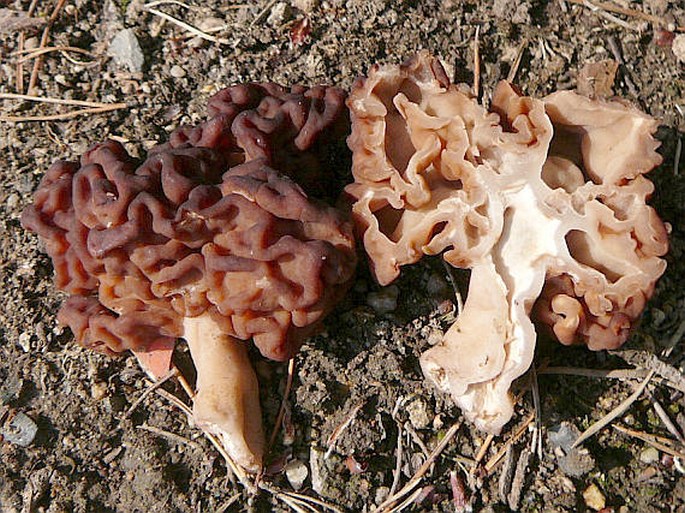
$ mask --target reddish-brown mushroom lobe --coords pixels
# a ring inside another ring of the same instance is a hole
[[[472,270],[468,296],[459,317],[441,342],[420,357],[424,374],[452,398],[479,427],[495,433],[511,418],[514,408],[508,393],[511,382],[529,369],[537,338],[531,315],[548,324],[562,343],[584,342],[592,349],[613,348],[624,342],[665,268],[666,229],[654,210],[646,204],[654,187],[643,175],[659,164],[654,119],[623,103],[589,99],[572,92],[559,92],[542,99],[521,96],[509,83],[501,82],[494,92],[489,110],[478,104],[468,87],[451,85],[439,61],[423,51],[401,66],[373,66],[368,78],[357,80],[348,98],[353,132],[347,141],[352,150],[354,182],[345,189],[353,198],[353,215],[378,282],[388,284],[399,275],[401,267],[418,261],[424,255],[442,254],[447,263]]]
[[[306,336],[314,331],[351,282],[356,261],[351,226],[342,212],[313,198],[316,191],[331,189],[326,185],[327,149],[345,136],[347,123],[343,91],[328,87],[286,89],[272,84],[247,84],[221,91],[210,102],[211,119],[195,127],[183,127],[172,134],[170,142],[154,148],[142,165],[129,156],[121,144],[111,140],[94,146],[76,162],[56,162],[48,171],[22,217],[23,226],[39,234],[54,264],[56,285],[70,295],[59,312],[59,319],[71,327],[79,343],[115,354],[127,349],[143,350],[155,341],[173,340],[184,335],[183,319],[208,314],[225,334],[254,341],[265,356],[280,361],[292,356]]]

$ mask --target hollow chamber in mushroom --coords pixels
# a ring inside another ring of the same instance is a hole
[[[509,388],[532,364],[537,335],[531,316],[547,326],[563,344],[583,343],[593,350],[616,348],[624,343],[666,267],[667,231],[653,208],[646,204],[654,185],[643,176],[661,162],[653,135],[657,125],[653,119],[624,102],[591,100],[569,91],[557,92],[541,99],[522,96],[508,82],[499,82],[488,110],[478,103],[467,86],[452,85],[439,61],[424,51],[400,66],[373,66],[367,78],[357,80],[348,99],[353,131],[347,142],[353,152],[354,183],[345,188],[354,200],[353,215],[377,281],[384,286],[397,278],[403,265],[415,263],[425,255],[440,255],[453,266],[471,270],[469,292],[462,311],[441,342],[424,353],[419,361],[426,377],[458,404],[468,419],[487,432],[498,433],[514,414]]]
[[[167,372],[176,338],[186,338],[197,373],[197,388],[193,406],[195,423],[218,436],[233,459],[250,472],[261,470],[264,445],[257,379],[249,359],[245,341],[252,339],[264,356],[281,362],[292,357],[306,337],[311,335],[351,283],[356,262],[352,226],[344,213],[315,197],[331,191],[332,178],[328,166],[331,150],[348,132],[349,123],[342,90],[326,87],[286,89],[273,84],[242,84],[221,91],[209,101],[210,119],[196,126],[184,126],[172,133],[169,141],[152,149],[144,162],[135,161],[117,141],[96,144],[76,162],[58,161],[48,170],[21,220],[25,227],[39,234],[54,265],[56,285],[69,295],[58,313],[59,320],[70,327],[79,343],[110,354],[132,350],[152,377],[159,378]]]

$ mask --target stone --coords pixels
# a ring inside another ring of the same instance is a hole
[[[582,494],[586,505],[590,508],[596,511],[599,511],[605,508],[606,504],[606,500],[603,494],[599,488],[593,483],[584,490]]]
[[[144,64],[144,56],[137,37],[132,29],[125,29],[118,32],[111,41],[109,46],[108,53],[119,67],[126,68],[133,73],[137,73],[141,72]]]
[[[674,39],[672,43],[672,50],[674,54],[680,63],[685,63],[685,34],[678,34]]]
[[[293,460],[286,464],[284,471],[289,483],[296,491],[301,489],[309,474],[309,470],[306,464],[299,460]]]

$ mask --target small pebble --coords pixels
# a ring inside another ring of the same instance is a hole
[[[674,39],[672,45],[672,50],[677,59],[682,63],[685,63],[685,34],[678,34]]]
[[[397,308],[397,302],[399,294],[398,286],[392,285],[379,290],[381,291],[369,293],[367,297],[367,304],[373,308],[379,314],[389,313],[393,311]]]
[[[427,429],[431,424],[432,420],[432,416],[428,410],[426,402],[419,398],[418,398],[408,404],[406,408],[411,425],[416,429]]]
[[[17,412],[0,430],[0,434],[4,440],[5,440],[22,447],[28,447],[33,441],[39,428],[34,421],[27,415],[21,412]]]
[[[583,497],[586,505],[590,508],[596,511],[600,511],[606,507],[606,500],[604,496],[598,487],[594,483],[589,486],[583,491]]]
[[[641,462],[647,464],[647,465],[652,464],[659,461],[659,451],[653,447],[646,447],[641,453],[639,458]]]
[[[108,54],[114,58],[115,63],[121,67],[126,67],[130,72],[137,73],[142,71],[144,60],[144,56],[137,38],[132,29],[125,29],[116,34],[109,45]]]
[[[177,79],[183,78],[186,74],[185,70],[180,66],[176,65],[174,65],[170,70],[170,75],[175,78],[179,78]]]
[[[103,399],[107,394],[107,385],[102,382],[95,382],[91,388],[91,396],[94,400],[99,401]]]
[[[309,474],[308,466],[300,460],[294,460],[285,465],[285,473],[289,483],[295,491],[301,489]]]

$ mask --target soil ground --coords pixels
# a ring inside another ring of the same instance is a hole
[[[490,2],[347,0],[235,3],[210,0],[186,7],[172,1],[152,7],[209,32],[221,41],[207,41],[145,9],[138,0],[66,2],[52,27],[48,46],[76,46],[92,54],[45,54],[34,94],[47,97],[126,103],[128,108],[64,121],[1,123],[0,132],[0,407],[28,415],[39,428],[27,448],[5,440],[0,443],[0,512],[124,512],[297,511],[288,495],[307,471],[299,492],[347,511],[370,511],[387,497],[395,479],[402,488],[461,414],[423,381],[417,358],[452,321],[453,282],[465,293],[466,273],[447,271],[438,258],[426,259],[405,271],[392,289],[379,289],[363,262],[350,297],[326,320],[326,331],[308,341],[296,359],[286,418],[264,479],[271,490],[252,495],[231,481],[221,456],[169,401],[153,393],[129,416],[125,413],[149,385],[132,357],[111,358],[79,348],[54,319],[63,296],[53,288],[51,264],[35,236],[22,230],[18,217],[51,161],[75,158],[94,142],[116,136],[138,157],[180,124],[201,121],[208,97],[220,88],[240,81],[275,81],[283,84],[332,82],[346,88],[374,63],[400,62],[424,47],[440,57],[457,81],[472,82],[474,38],[478,26],[482,92],[487,99],[497,81],[507,76],[520,48],[524,52],[514,80],[525,94],[538,95],[573,87],[583,64],[622,56],[614,91],[660,120],[662,166],[651,174],[657,188],[652,203],[672,228],[667,271],[627,348],[636,352],[598,353],[541,341],[535,366],[580,369],[656,369],[653,358],[668,344],[676,344],[660,373],[679,372],[685,361],[682,326],[685,321],[685,155],[678,159],[685,128],[685,72],[671,48],[669,30],[685,26],[684,4],[670,0],[617,1],[610,4],[656,17],[660,26],[633,14],[614,13],[569,1],[494,0]],[[488,447],[482,461],[487,462],[508,445],[508,455],[491,472],[472,464],[485,437],[464,422],[420,483],[422,492],[405,511],[457,511],[461,487],[474,511],[587,511],[644,512],[685,511],[685,462],[611,427],[601,430],[578,451],[564,452],[562,438],[574,437],[629,396],[639,381],[541,373],[537,373],[541,454],[528,454],[536,431],[526,427],[516,442],[506,444],[535,409],[527,375],[515,387],[522,392],[514,420]],[[636,431],[674,438],[656,411],[658,402],[679,431],[685,430],[684,394],[655,380],[616,423]],[[282,397],[288,367],[262,360],[255,354],[267,430],[273,425]],[[111,39],[123,28],[132,28],[145,55],[141,72],[133,72],[107,56]],[[0,25],[0,89],[6,93],[16,92],[18,30]],[[74,108],[10,100],[4,100],[3,114],[34,116]],[[42,27],[25,30],[25,48],[38,46]],[[46,19],[55,2],[38,0],[35,15]],[[27,11],[30,1],[0,2],[0,7]],[[349,418],[353,418],[330,449],[329,437]],[[167,390],[183,398],[181,388],[169,382]],[[305,16],[312,30],[300,41]],[[26,63],[25,86],[33,64]],[[512,486],[505,460],[514,474]]]

